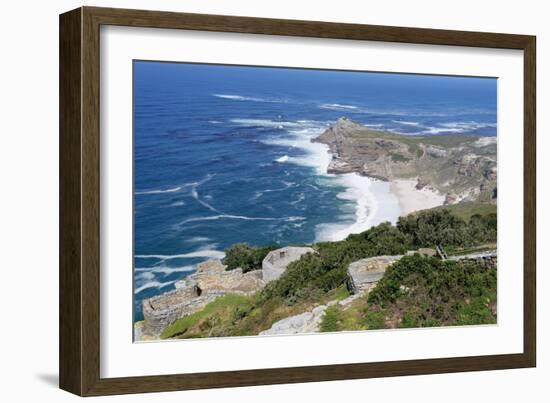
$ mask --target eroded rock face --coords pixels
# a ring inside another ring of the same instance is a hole
[[[314,249],[307,247],[285,247],[269,252],[268,254],[264,259],[262,263],[262,277],[264,282],[267,283],[278,279],[286,270],[289,264],[301,258],[305,253],[315,253]]]
[[[391,264],[401,259],[402,255],[397,255],[395,256],[378,256],[359,260],[350,264],[347,269],[348,279],[348,288],[351,293],[356,294],[369,290],[383,277],[386,270]]]
[[[261,277],[261,271],[252,271],[244,274],[241,269],[226,271],[226,266],[218,260],[212,260],[198,264],[196,272],[179,281],[175,285],[176,289],[158,296],[143,301],[144,324],[142,333],[155,337],[159,336],[163,329],[181,317],[191,314],[200,310],[219,296],[230,293],[249,295],[263,288],[265,284]]]

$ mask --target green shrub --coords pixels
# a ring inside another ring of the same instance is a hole
[[[341,330],[339,326],[339,321],[341,310],[336,304],[327,308],[320,324],[320,332],[335,332]]]
[[[422,327],[463,324],[495,323],[496,318],[491,309],[491,304],[496,301],[496,269],[489,269],[470,261],[444,261],[431,257],[425,257],[418,255],[406,256],[388,268],[384,276],[367,297],[371,309],[385,310],[400,327]]]
[[[227,266],[227,270],[233,270],[240,267],[245,272],[261,269],[262,261],[269,252],[277,248],[277,246],[258,247],[251,247],[245,243],[238,243],[225,250],[225,257],[222,262]]]
[[[384,311],[380,310],[371,310],[367,308],[365,312],[364,318],[365,324],[369,330],[381,329],[385,328],[385,316]]]
[[[457,246],[461,247],[470,246],[485,242],[496,241],[496,214],[492,213],[483,216],[478,214],[472,215],[468,223],[447,209],[436,209],[422,212],[404,217],[400,217],[397,224],[397,227],[401,233],[409,237],[415,247],[432,247],[439,244],[446,246]]]

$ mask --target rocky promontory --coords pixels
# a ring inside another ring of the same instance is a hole
[[[328,168],[329,173],[341,174],[354,172],[384,181],[393,181],[401,179],[415,180],[417,189],[431,188],[444,195],[446,204],[453,204],[462,201],[474,201],[495,202],[497,181],[496,137],[485,137],[474,135],[403,135],[395,133],[375,130],[344,117],[340,119],[313,141],[328,145],[333,158]]]

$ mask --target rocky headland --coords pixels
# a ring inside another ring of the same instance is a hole
[[[427,135],[423,136],[407,135],[375,130],[344,117],[312,141],[328,145],[332,158],[328,168],[329,173],[340,174],[353,172],[373,178],[392,183],[392,191],[405,203],[414,196],[414,191],[425,191],[427,198],[430,191],[440,195],[441,204],[455,204],[462,201],[496,202],[497,170],[496,145],[496,137],[485,137],[473,135]],[[403,214],[416,210],[414,206],[405,206]]]

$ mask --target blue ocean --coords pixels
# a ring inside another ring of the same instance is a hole
[[[376,129],[412,135],[461,134],[496,135],[497,125],[496,107],[497,79],[254,67],[135,61],[134,67],[134,320],[142,319],[141,300],[174,289],[174,282],[193,272],[197,263],[213,258],[222,258],[224,249],[240,241],[251,245],[300,244],[341,238],[382,221],[391,209],[391,201],[376,196],[375,185],[365,183],[366,178],[327,175],[326,168],[331,158],[325,145],[310,142],[339,118],[344,116]],[[375,204],[378,212],[374,219]]]

